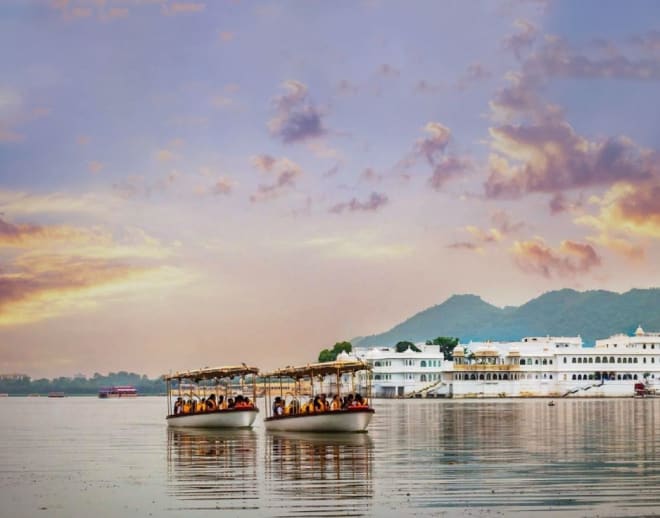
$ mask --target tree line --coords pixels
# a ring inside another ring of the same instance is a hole
[[[453,360],[453,350],[459,343],[459,338],[453,337],[447,337],[441,336],[426,341],[426,345],[439,345],[445,360]],[[318,362],[334,361],[341,352],[351,353],[353,347],[350,342],[344,341],[338,342],[330,349],[324,349],[319,353]],[[415,352],[422,352],[414,343],[407,341],[399,341],[395,346],[396,353],[401,353],[409,349]],[[470,355],[466,350],[466,356]]]
[[[34,380],[27,376],[18,377],[14,379],[0,379],[0,393],[7,393],[11,395],[22,395],[37,394],[44,395],[50,392],[62,392],[68,395],[97,395],[100,388],[121,385],[130,385],[135,387],[140,395],[151,395],[164,394],[166,390],[166,383],[160,378],[150,379],[145,375],[123,371],[116,373],[112,372],[106,375],[96,373],[91,377],[61,377],[50,379],[43,378]]]

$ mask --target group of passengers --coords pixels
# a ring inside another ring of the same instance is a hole
[[[214,393],[207,398],[189,399],[185,400],[181,397],[178,397],[174,404],[174,415],[202,413],[228,409],[245,409],[254,408],[254,405],[247,396],[238,395],[234,398],[230,397],[225,400],[223,395],[218,396],[217,401]]]
[[[294,398],[287,404],[285,400],[279,396],[275,398],[272,407],[273,415],[286,415],[309,414],[357,408],[364,408],[368,407],[367,401],[358,393],[354,394],[350,394],[345,397],[341,398],[337,395],[332,395],[328,398],[325,393],[314,396],[314,398],[302,403]]]

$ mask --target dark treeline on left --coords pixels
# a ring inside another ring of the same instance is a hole
[[[66,377],[55,378],[50,380],[45,378],[32,380],[29,376],[23,376],[10,378],[6,377],[0,377],[0,393],[7,393],[11,395],[47,394],[51,392],[62,392],[69,395],[97,395],[100,388],[121,385],[131,385],[136,387],[139,395],[151,395],[164,394],[166,390],[165,382],[160,378],[150,379],[145,375],[123,371],[106,375],[95,373],[91,378],[79,377],[70,378]]]

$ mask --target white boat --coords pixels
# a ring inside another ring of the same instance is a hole
[[[361,432],[366,431],[375,411],[371,408],[361,408],[359,409],[350,409],[312,414],[301,414],[290,416],[278,416],[267,418],[265,421],[266,429],[270,431],[303,432]]]
[[[300,367],[288,367],[264,375],[266,382],[266,400],[269,414],[264,420],[266,430],[281,432],[365,432],[374,414],[374,409],[368,405],[370,393],[370,365],[360,360],[346,359],[337,361],[312,364]],[[334,409],[322,404],[320,409],[313,409],[312,399],[316,400],[323,388],[327,378],[334,378],[334,382],[325,385],[336,391],[337,400],[341,399],[342,392],[347,395],[342,408]],[[351,380],[351,386],[356,387],[355,378],[356,373],[368,373],[356,386],[366,386],[368,399],[364,400],[356,393],[354,403],[347,404],[346,401],[353,401],[353,394],[347,394],[348,389],[343,387]],[[282,388],[284,380],[294,380],[297,390],[292,393],[284,394]],[[302,389],[303,380],[310,382],[307,390]],[[278,391],[280,395],[273,397]],[[317,380],[318,387],[314,387]]]
[[[258,409],[226,409],[196,414],[187,414],[169,415],[167,418],[168,426],[179,428],[248,428],[252,426],[258,414]]]
[[[229,367],[209,368],[175,373],[163,376],[167,384],[167,394],[168,414],[166,418],[168,426],[174,428],[212,428],[217,429],[248,428],[253,425],[259,410],[254,404],[256,400],[256,384],[257,368],[243,365],[238,367]],[[252,393],[252,401],[244,395],[248,390]],[[246,379],[249,375],[250,383],[246,385]]]

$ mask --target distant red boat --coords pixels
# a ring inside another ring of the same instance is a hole
[[[98,398],[124,398],[137,397],[137,389],[133,386],[114,386],[112,387],[104,387],[99,390]]]

